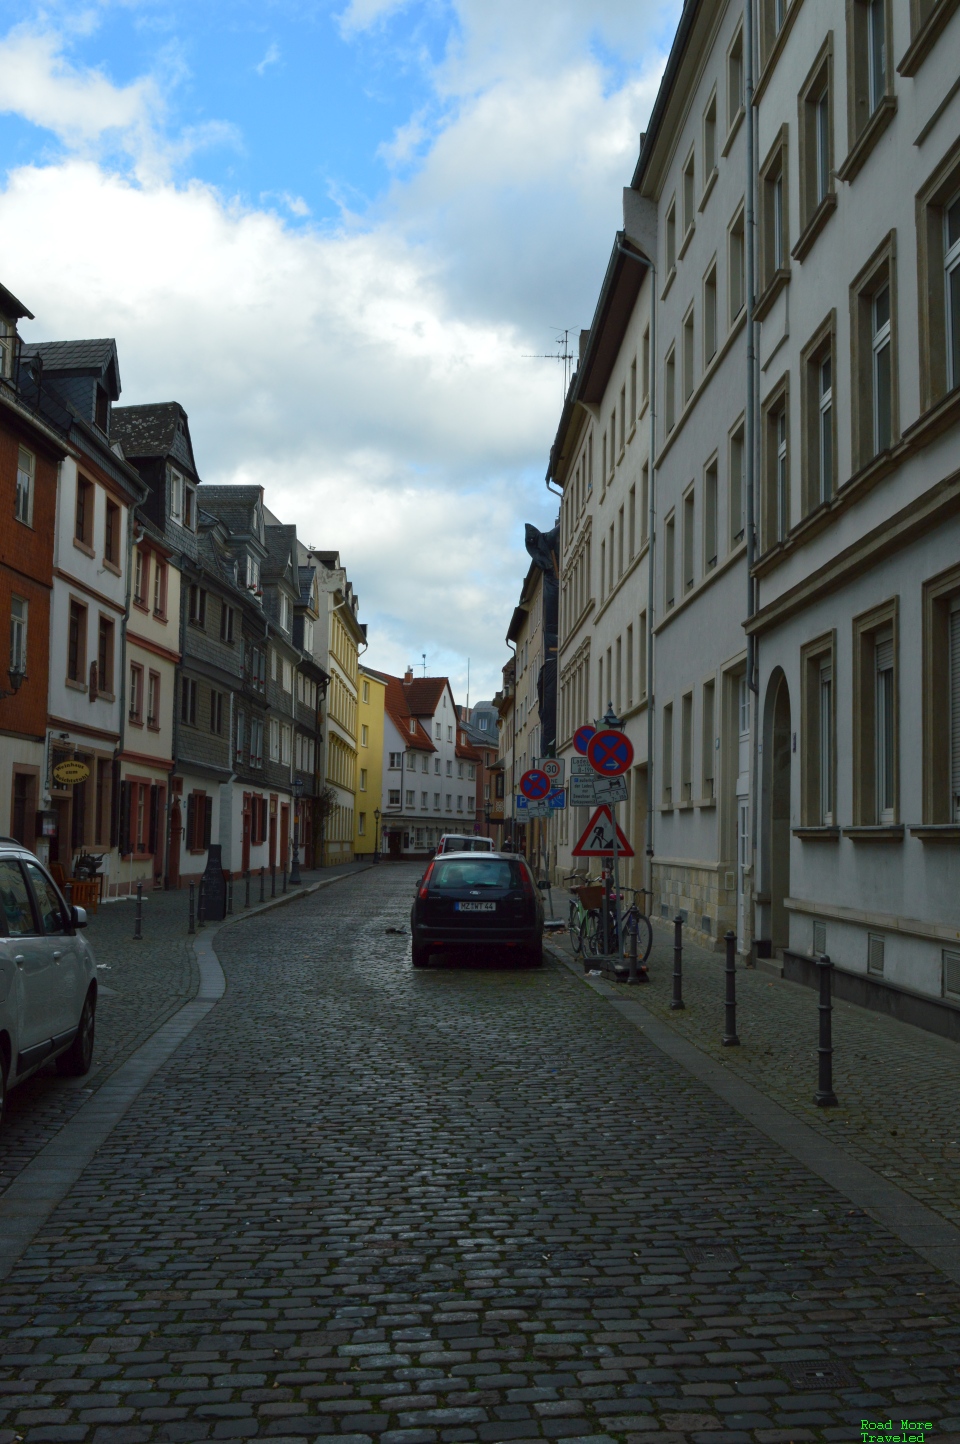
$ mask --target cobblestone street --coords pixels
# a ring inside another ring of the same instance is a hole
[[[860,1419],[932,1421],[933,1444],[960,1437],[960,1288],[771,1141],[663,1052],[557,959],[536,971],[450,966],[416,973],[410,966],[409,907],[419,868],[403,864],[370,869],[278,911],[236,922],[214,937],[227,991],[141,1093],[0,1287],[0,1444],[133,1444],[250,1437],[414,1444],[543,1439],[781,1444],[860,1439]],[[195,987],[186,937],[172,934],[160,948],[141,1015],[132,988],[100,1042],[102,1071]],[[26,1127],[39,1095],[23,1094],[9,1137]],[[127,956],[96,939],[101,963]]]

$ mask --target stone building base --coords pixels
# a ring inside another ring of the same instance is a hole
[[[723,936],[728,929],[737,929],[737,901],[735,869],[724,864],[705,865],[653,859],[653,913],[658,920],[671,922],[678,914],[684,918],[684,932],[702,946],[719,951],[723,949]]]

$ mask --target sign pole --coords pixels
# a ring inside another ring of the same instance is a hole
[[[623,962],[623,941],[621,919],[621,906],[619,872],[617,805],[615,801],[610,804],[610,808],[613,824],[613,869],[615,893],[615,911],[618,946],[618,958],[621,966]]]

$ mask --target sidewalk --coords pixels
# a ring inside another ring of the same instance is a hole
[[[812,1101],[817,1086],[818,1000],[815,990],[737,966],[737,1026],[741,1047],[723,1048],[725,979],[723,955],[685,942],[683,956],[683,1011],[672,1011],[673,926],[654,920],[654,943],[648,963],[650,982],[644,986],[612,985],[618,995],[635,998],[669,1028],[832,1141],[852,1157],[868,1165],[954,1224],[960,1226],[960,1046],[933,1034],[845,1002],[833,1000],[833,1079],[839,1107],[818,1109]],[[554,915],[566,918],[568,894],[554,888]],[[567,933],[553,936],[552,942],[572,957]]]

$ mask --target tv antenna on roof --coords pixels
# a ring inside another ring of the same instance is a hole
[[[569,386],[572,364],[574,357],[569,350],[569,338],[570,332],[568,328],[561,329],[557,328],[558,333],[556,338],[557,352],[553,353],[522,353],[525,359],[550,359],[563,363],[563,399],[565,400]]]
[[[425,678],[426,674],[426,653],[422,653],[423,678]]]

